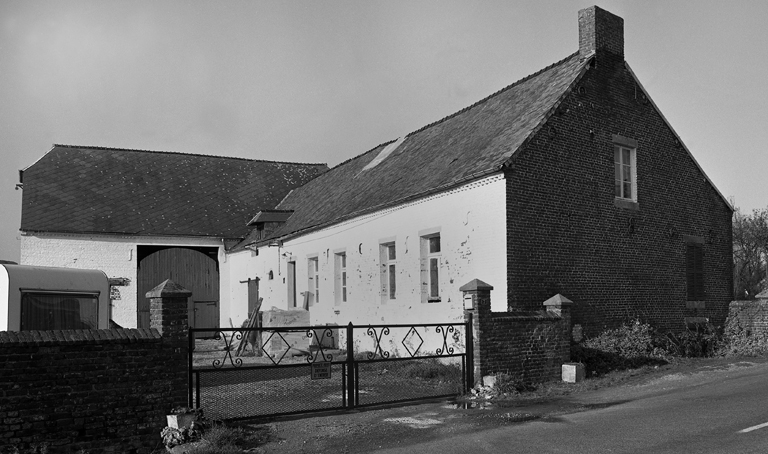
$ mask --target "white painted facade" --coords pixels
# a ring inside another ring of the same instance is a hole
[[[220,282],[222,289],[229,280],[222,239],[212,238],[192,238],[100,235],[45,233],[26,233],[21,236],[20,253],[20,264],[29,265],[101,270],[110,278],[129,278],[129,285],[115,288],[120,298],[112,301],[112,320],[126,328],[135,328],[137,324],[137,249],[138,245],[156,246],[160,245],[171,246],[217,247],[220,272]],[[222,314],[220,320],[227,320],[224,316],[226,302],[222,301],[220,305]]]
[[[262,310],[293,308],[288,301],[288,262],[295,263],[296,300],[298,308],[303,306],[303,295],[310,291],[310,320],[312,324],[381,324],[463,322],[463,296],[459,288],[476,277],[494,286],[492,304],[495,311],[506,311],[506,185],[502,174],[497,174],[448,191],[366,215],[285,241],[281,246],[264,246],[255,251],[246,250],[228,254],[229,287],[222,286],[222,300],[230,300],[230,305],[222,304],[222,320],[231,317],[236,327],[247,318],[247,279],[259,278],[260,296],[264,298]],[[425,292],[429,289],[429,256],[427,237],[440,236],[440,251],[431,255],[439,262],[438,273],[439,301],[429,302]],[[339,254],[346,254],[347,301],[341,301]],[[390,299],[388,265],[395,266],[395,299]],[[384,245],[395,245],[395,258],[390,261]],[[317,282],[311,272],[317,262]],[[316,289],[320,292],[319,302],[314,300]],[[225,315],[226,305],[230,312]]]

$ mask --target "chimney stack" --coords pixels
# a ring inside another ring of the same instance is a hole
[[[599,60],[599,55],[606,53],[619,57],[623,60],[624,52],[623,19],[596,6],[592,6],[578,11],[579,35],[579,50],[581,59],[585,59],[593,55],[597,55]]]

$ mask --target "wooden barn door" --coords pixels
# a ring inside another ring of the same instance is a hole
[[[188,307],[190,327],[199,328],[217,328],[219,324],[219,274],[217,261],[210,256],[215,256],[216,248],[195,249],[175,247],[167,248],[146,247],[145,254],[139,253],[140,260],[138,267],[138,328],[149,328],[149,301],[144,295],[150,290],[168,278],[192,292]]]

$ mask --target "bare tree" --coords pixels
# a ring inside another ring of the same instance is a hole
[[[737,299],[752,299],[768,285],[768,209],[754,210],[750,215],[744,215],[737,207],[733,219],[733,230],[734,294]]]

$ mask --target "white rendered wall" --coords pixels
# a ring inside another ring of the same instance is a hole
[[[116,287],[120,299],[112,302],[112,320],[126,328],[136,328],[137,321],[137,247],[163,245],[172,246],[219,247],[220,287],[224,287],[229,279],[221,240],[188,238],[62,234],[38,234],[22,234],[20,248],[20,265],[30,265],[102,270],[109,278],[127,278],[131,281],[128,286]],[[223,300],[220,304],[222,314],[227,304]]]
[[[259,277],[260,296],[264,298],[263,311],[273,307],[288,309],[286,269],[288,260],[296,261],[296,285],[298,306],[303,302],[301,293],[308,290],[308,258],[318,256],[321,301],[311,307],[311,323],[316,324],[378,324],[455,322],[463,320],[463,302],[460,287],[473,279],[478,278],[492,285],[492,308],[497,311],[506,311],[506,186],[502,175],[496,175],[448,192],[365,216],[288,241],[281,247],[261,247],[258,252],[244,251],[227,255],[230,266],[230,297],[234,323],[237,327],[247,315],[247,286],[239,282]],[[440,302],[434,303],[421,302],[420,232],[439,230],[441,239]],[[380,244],[382,240],[395,242],[397,250],[397,298],[382,302],[381,283]],[[344,250],[347,255],[348,297],[346,303],[335,304],[334,254]],[[267,278],[272,270],[273,280]]]

